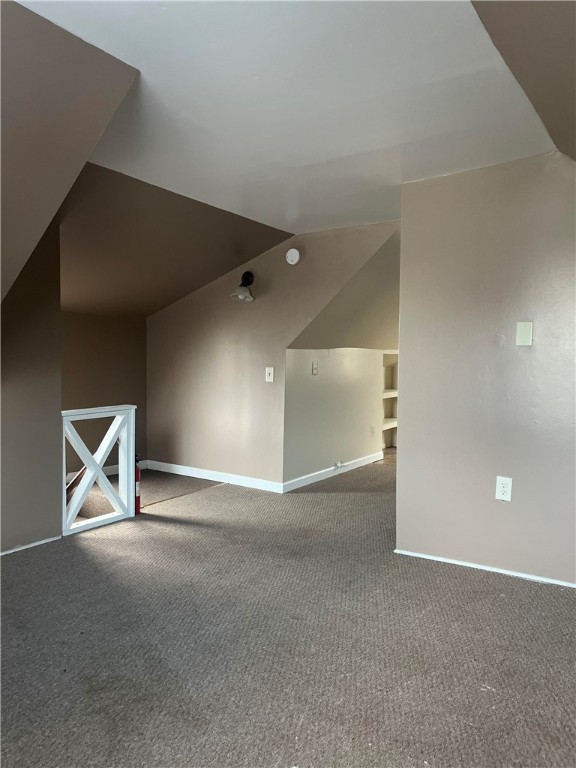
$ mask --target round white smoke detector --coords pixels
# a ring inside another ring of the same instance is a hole
[[[295,248],[290,248],[286,254],[286,260],[288,264],[292,265],[296,265],[300,260],[300,252]]]

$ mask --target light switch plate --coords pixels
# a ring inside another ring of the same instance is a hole
[[[532,321],[521,321],[517,322],[516,335],[516,346],[532,346],[533,340],[533,325]]]
[[[318,375],[318,363],[319,362],[316,361],[312,362],[312,375]]]
[[[274,367],[266,367],[265,372],[265,381],[268,383],[273,383],[274,381]]]

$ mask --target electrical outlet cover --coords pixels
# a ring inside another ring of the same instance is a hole
[[[497,476],[496,481],[496,489],[495,496],[496,500],[509,502],[511,501],[512,485],[512,478],[505,477],[501,476]]]

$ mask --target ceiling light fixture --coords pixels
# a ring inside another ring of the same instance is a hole
[[[238,288],[231,294],[231,298],[240,302],[251,302],[255,300],[250,290],[249,286],[253,284],[254,280],[253,272],[247,271],[243,273],[241,282]]]

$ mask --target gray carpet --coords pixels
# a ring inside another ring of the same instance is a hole
[[[184,495],[190,494],[218,484],[212,481],[151,470],[142,470],[140,488],[141,494],[141,508]],[[80,511],[80,516],[86,518],[94,518],[112,511],[112,507],[106,497],[97,484],[93,484],[89,494]],[[118,489],[118,475],[108,477],[114,488]]]
[[[574,591],[485,572],[394,555],[394,473],[390,459],[283,496],[220,484],[152,507],[137,519],[94,530],[3,558],[3,768],[392,768],[504,768],[568,768],[575,765],[576,735],[574,721]]]

